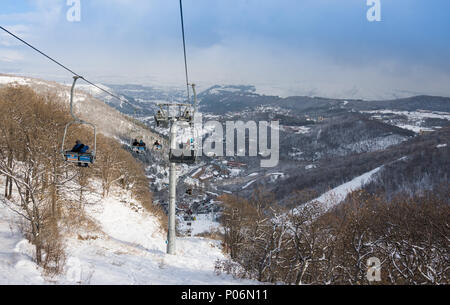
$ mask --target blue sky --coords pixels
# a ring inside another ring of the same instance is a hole
[[[364,0],[183,0],[191,79],[205,87],[214,84],[254,84],[270,93],[287,95],[291,94],[371,98],[421,94],[450,95],[450,0],[380,0],[382,22],[367,22],[366,13],[369,8]],[[66,18],[68,7],[65,0],[2,0],[0,12],[0,24],[14,31],[80,73],[98,82],[183,85],[183,65],[178,0],[81,0],[81,22],[68,22]],[[33,75],[61,80],[71,77],[67,73],[1,34],[0,39],[0,72]]]

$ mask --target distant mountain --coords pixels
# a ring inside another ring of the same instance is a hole
[[[416,156],[421,154],[423,146],[417,142],[426,143],[432,137],[434,146],[442,142],[442,136],[449,132],[450,120],[450,98],[430,96],[422,96],[382,101],[349,100],[302,96],[282,97],[258,94],[254,86],[213,86],[199,95],[201,112],[208,113],[217,121],[263,121],[278,120],[280,124],[280,162],[276,168],[264,170],[260,169],[258,158],[236,157],[236,161],[247,165],[246,172],[253,174],[246,177],[240,176],[221,184],[220,189],[249,197],[259,187],[274,193],[278,199],[287,202],[298,192],[310,191],[319,195],[331,188],[338,186],[378,167],[392,163],[405,156],[416,150]],[[391,181],[392,185],[386,187],[390,190],[403,188],[400,181]],[[418,163],[416,172],[423,173],[426,166]],[[441,178],[432,176],[426,179],[434,182],[443,182]],[[432,175],[441,175],[441,171],[434,170]],[[410,177],[411,185],[415,183],[415,177]],[[384,180],[380,178],[376,185],[382,184]],[[418,174],[417,179],[422,179],[422,174]],[[384,175],[384,171],[380,171],[380,175]],[[369,186],[374,189],[373,183]]]
[[[420,95],[422,96],[417,96],[392,100],[376,101],[349,101],[346,107],[351,107],[356,110],[367,110],[388,109],[404,111],[409,111],[424,110],[446,112],[450,112],[450,98],[446,97],[432,96]]]
[[[200,101],[200,106],[202,111],[217,114],[223,114],[227,112],[233,112],[242,111],[246,109],[260,107],[277,107],[297,113],[322,114],[332,111],[336,112],[354,110],[361,111],[366,110],[387,109],[409,111],[422,110],[450,112],[450,98],[445,97],[427,96],[418,96],[392,100],[374,101],[334,99],[316,97],[300,96],[295,96],[283,98],[276,96],[263,95],[257,94],[254,86],[213,86],[199,95]]]
[[[190,185],[202,185],[201,189],[220,194],[230,192],[244,196],[250,196],[258,186],[273,192],[279,200],[285,203],[297,193],[311,190],[318,195],[384,165],[391,172],[400,171],[417,172],[417,179],[428,179],[427,185],[448,181],[448,177],[439,178],[446,165],[441,170],[437,169],[436,160],[442,160],[446,149],[436,152],[426,149],[427,145],[444,145],[448,139],[450,120],[450,98],[430,96],[418,96],[393,100],[377,101],[349,100],[302,96],[283,97],[259,94],[255,86],[241,85],[216,85],[199,93],[200,109],[205,119],[212,118],[221,122],[243,120],[266,121],[277,120],[280,124],[280,161],[277,167],[266,169],[260,168],[260,157],[234,157],[217,160],[203,156],[194,168],[185,167],[181,181],[187,181],[186,188]],[[101,91],[84,86],[79,88],[91,94],[80,94],[90,100],[92,95],[123,113],[133,115],[159,134],[167,134],[167,130],[155,127],[153,116],[160,102],[185,102],[186,93],[182,88],[133,85],[107,85],[106,90],[125,97],[135,107],[139,109],[136,114],[128,104],[112,98]],[[76,106],[90,120],[98,120],[103,130],[133,128],[124,121],[121,126],[110,126],[109,120],[104,117],[102,107],[97,101],[92,103],[81,103]],[[402,174],[392,180],[387,179],[389,172],[380,171],[380,177],[367,187],[373,189],[385,183],[385,189],[393,192],[404,187],[411,188],[416,182],[414,175],[407,182]],[[66,98],[69,86],[35,80],[33,86],[47,90],[49,86],[62,87]],[[163,202],[166,194],[164,184],[159,183],[154,195]],[[17,82],[26,84],[29,80],[18,78],[4,79],[0,78],[0,83]],[[405,156],[412,160],[407,165],[394,163]],[[432,164],[431,177],[426,177],[426,164]],[[419,162],[422,152],[425,159],[423,163]],[[187,176],[191,170],[199,175]],[[228,161],[235,161],[234,165],[226,165]],[[154,175],[160,175],[161,170],[157,169]],[[101,118],[95,116],[102,112]]]

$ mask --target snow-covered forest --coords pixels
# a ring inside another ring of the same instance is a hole
[[[113,187],[119,187],[135,198],[147,209],[164,220],[162,214],[152,204],[151,194],[148,189],[143,169],[130,154],[123,150],[118,143],[101,135],[97,139],[97,144],[102,153],[91,170],[72,166],[64,161],[61,154],[61,144],[64,127],[70,120],[65,107],[57,101],[58,97],[53,95],[38,95],[31,88],[14,86],[2,89],[0,99],[1,117],[0,121],[1,127],[0,173],[5,177],[4,194],[10,209],[20,216],[23,222],[23,233],[34,246],[36,263],[50,272],[59,272],[64,250],[60,236],[63,219],[74,221],[74,216],[82,217],[82,208],[94,182],[98,182],[99,192],[103,198],[108,197]],[[67,144],[72,146],[76,139],[82,139],[87,143],[93,143],[93,132],[86,128],[79,127],[68,130]],[[73,214],[76,210],[80,211],[79,215]]]
[[[67,104],[56,94],[37,94],[31,87],[15,85],[0,89],[0,180],[3,192],[0,196],[0,249],[0,284],[42,284],[46,283],[81,284],[167,284],[241,283],[230,276],[217,276],[214,271],[214,261],[225,258],[217,241],[199,238],[179,239],[182,249],[177,257],[165,257],[165,239],[166,217],[159,205],[154,205],[143,165],[138,161],[115,140],[100,134],[97,139],[98,156],[95,163],[88,168],[79,167],[65,162],[61,154],[61,142],[65,124],[70,121]],[[69,150],[77,138],[89,144],[93,141],[92,129],[81,127],[69,129],[67,143]]]
[[[447,201],[450,194],[446,185],[417,197],[397,196],[388,203],[381,194],[373,194],[363,191],[354,191],[339,205],[329,210],[325,209],[323,202],[316,201],[293,213],[286,213],[284,209],[278,206],[272,196],[258,192],[249,201],[226,195],[223,199],[226,207],[222,221],[225,231],[224,238],[226,249],[232,259],[219,262],[217,269],[240,278],[254,278],[264,282],[298,284],[341,284],[346,285],[371,284],[367,276],[369,258],[377,258],[382,265],[381,272],[381,280],[377,284],[449,284],[448,245],[449,228],[448,223],[450,208]]]
[[[325,167],[319,163],[312,163],[304,167],[309,174],[299,182],[297,177],[277,171],[261,175],[257,172],[251,173],[245,168],[234,168],[205,158],[193,167],[180,166],[180,182],[196,196],[183,198],[178,207],[178,248],[176,256],[165,255],[167,219],[163,204],[167,189],[167,163],[161,151],[150,151],[142,156],[132,154],[128,141],[132,133],[144,135],[147,142],[157,138],[166,146],[166,142],[143,124],[126,116],[84,93],[77,93],[75,110],[82,117],[94,122],[98,127],[97,148],[99,152],[95,163],[86,168],[65,162],[61,150],[64,127],[72,119],[69,114],[67,88],[29,81],[20,81],[0,89],[0,256],[1,284],[251,284],[270,283],[293,284],[374,284],[367,279],[370,258],[377,258],[382,265],[381,280],[376,284],[449,284],[448,221],[449,217],[448,158],[448,133],[443,129],[427,137],[417,137],[399,144],[392,143],[365,153],[357,150]],[[78,138],[90,146],[93,142],[93,132],[89,127],[73,126],[68,133],[65,149],[70,149]],[[353,121],[335,119],[323,123],[322,139],[328,133],[330,139],[345,133],[347,124],[352,129]],[[218,186],[237,182],[240,188],[251,196],[218,190]],[[371,126],[374,139],[387,126],[362,119]],[[269,188],[263,188],[257,182],[259,177],[268,177]],[[332,180],[341,181],[344,174],[346,181],[324,192]],[[184,213],[184,205],[188,211],[196,206],[198,214],[187,217]],[[279,192],[292,195],[280,200]]]

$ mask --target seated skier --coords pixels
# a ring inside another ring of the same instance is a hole
[[[79,153],[83,148],[84,150],[85,145],[83,143],[82,144],[80,140],[76,140],[76,144],[75,145],[70,152],[74,152]]]
[[[83,146],[80,150],[79,152],[82,154],[87,153],[89,149],[89,146],[85,145],[83,145]]]
[[[139,146],[139,141],[138,143],[137,139],[134,139],[132,145],[133,146]]]
[[[89,148],[89,146],[85,145],[79,140],[77,140],[75,145],[70,152],[78,153],[80,154],[84,154],[88,152]],[[78,166],[81,167],[88,167],[90,166],[86,163],[84,163],[78,162]]]
[[[157,141],[159,140],[156,140],[153,145],[156,149],[161,149],[161,146],[159,142]]]
[[[140,140],[139,145],[139,146],[144,147],[147,145],[142,141],[144,140]]]

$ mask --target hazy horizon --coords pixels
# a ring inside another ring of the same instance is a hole
[[[450,21],[446,13],[450,6],[449,1],[437,0],[431,4],[418,0],[381,1],[381,22],[368,22],[366,15],[369,8],[364,0],[350,0],[345,2],[334,0],[299,1],[289,0],[274,1],[264,0],[184,0],[185,20],[190,79],[204,89],[214,85],[255,85],[261,93],[285,96],[299,95],[344,98],[378,99],[422,95],[450,96]],[[110,84],[127,84],[184,86],[184,70],[178,1],[118,0],[81,0],[81,22],[69,22],[66,16],[69,9],[65,0],[4,0],[0,24],[93,81]],[[70,82],[70,74],[1,32],[0,37],[0,72],[30,76]]]

